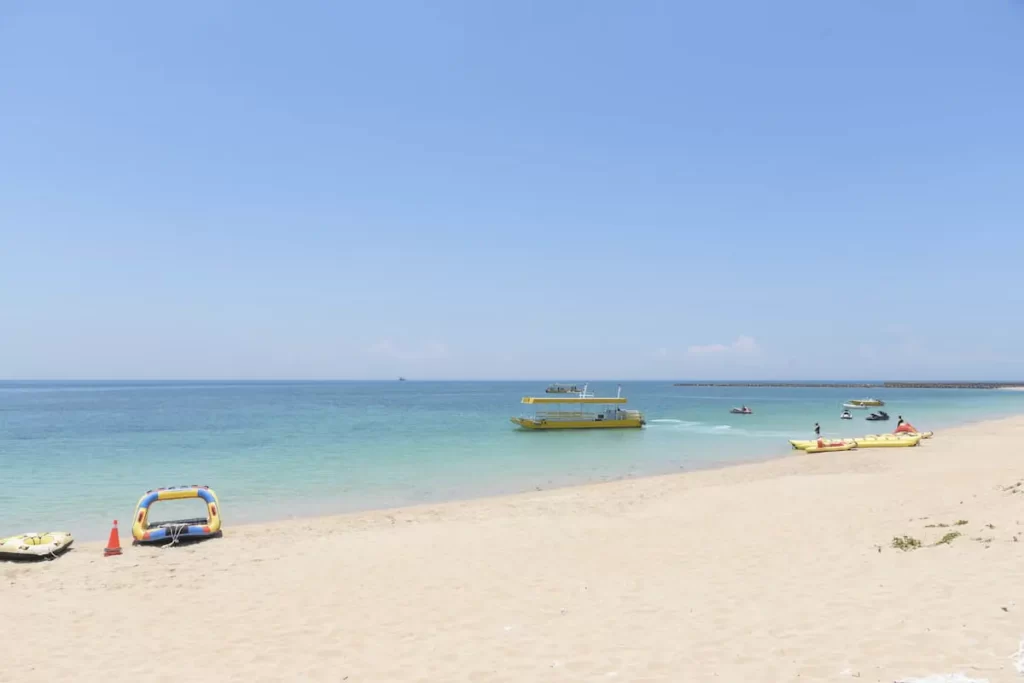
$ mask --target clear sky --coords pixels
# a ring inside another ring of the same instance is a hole
[[[144,3],[58,1],[0,3],[0,379],[39,378],[611,378],[1024,378],[1024,3],[1019,0],[665,1],[211,2]]]

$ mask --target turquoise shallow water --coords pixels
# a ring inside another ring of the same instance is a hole
[[[872,393],[885,401],[893,422],[869,423],[857,411],[852,422],[839,421],[840,403],[864,392],[839,389],[674,388],[670,382],[623,382],[623,392],[632,407],[645,411],[647,429],[564,432],[523,432],[507,419],[522,412],[521,396],[542,394],[544,382],[0,382],[0,465],[5,485],[0,488],[0,535],[47,528],[68,529],[84,540],[104,538],[114,517],[127,523],[139,496],[147,489],[182,484],[208,484],[219,493],[226,524],[447,500],[715,466],[787,454],[789,438],[807,438],[817,420],[827,435],[848,436],[893,430],[898,413],[920,428],[938,430],[966,422],[1024,412],[1024,392],[943,390],[885,390]],[[616,382],[591,383],[597,395],[614,395]],[[752,416],[731,415],[728,408],[743,403],[756,410]]]

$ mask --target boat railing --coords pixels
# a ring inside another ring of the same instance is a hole
[[[535,415],[536,419],[547,420],[596,420],[598,413],[586,411],[538,411]]]
[[[605,420],[624,419],[634,419],[640,417],[640,411],[630,410],[620,410],[617,418],[611,413],[603,411],[599,412],[583,411],[538,411],[535,415],[527,416],[523,416],[531,419],[553,421],[595,421],[599,419]]]

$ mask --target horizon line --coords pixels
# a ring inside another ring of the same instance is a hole
[[[241,378],[219,377],[197,378],[91,378],[0,378],[0,383],[29,382],[33,383],[54,382],[258,382],[400,382],[553,382],[549,379],[537,378],[424,378],[413,379],[402,377],[378,378]],[[909,382],[945,383],[979,383],[1024,384],[1024,379],[1012,380],[984,378],[964,379],[931,379],[829,378],[793,378],[777,379],[754,378],[732,379],[698,378],[605,378],[577,380],[574,383],[603,382],[671,382],[732,384],[747,383],[794,383],[798,382],[815,383],[829,382],[862,383]]]

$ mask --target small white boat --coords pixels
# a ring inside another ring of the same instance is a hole
[[[847,411],[845,411],[841,414],[840,418],[846,420],[852,420],[853,418],[851,414]]]
[[[730,413],[735,414],[752,414],[753,411],[749,408],[744,406],[745,407],[739,408],[733,407],[730,411]]]

